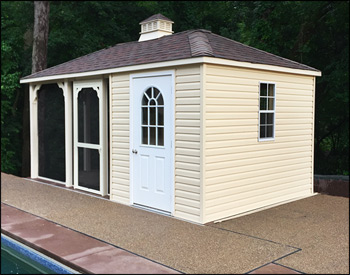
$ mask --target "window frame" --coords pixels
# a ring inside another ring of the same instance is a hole
[[[164,139],[165,133],[164,134],[165,124],[164,117],[165,107],[164,96],[160,89],[155,86],[149,86],[143,93],[141,100],[141,137],[140,146],[146,147],[163,148],[165,143]],[[155,144],[150,144],[151,128],[155,128]],[[147,124],[143,124],[143,108],[147,108]],[[163,123],[161,126],[159,123],[159,108],[163,109]],[[143,128],[147,128],[147,144],[143,144]],[[150,108],[154,108],[155,119],[154,124],[151,124],[151,115]],[[162,131],[163,140],[162,138],[163,143],[161,146],[159,143],[159,129],[163,129]],[[148,100],[147,105],[143,104],[143,99],[145,95]],[[152,95],[151,99],[147,94],[147,91],[151,89],[152,91]],[[151,106],[149,101],[154,100],[156,104],[152,107]],[[154,96],[154,88],[160,93],[155,97]],[[161,97],[163,104],[159,104],[158,98]]]
[[[258,115],[258,141],[274,141],[275,139],[275,134],[276,122],[275,124],[276,118],[276,86],[277,86],[275,82],[263,81],[259,81],[259,99],[258,106],[259,110]],[[272,113],[273,115],[273,124],[272,122],[273,128],[272,133],[272,137],[265,137],[261,138],[260,134],[261,124],[261,113],[267,114]],[[266,95],[267,101],[267,110],[261,110],[260,104],[261,100],[261,84],[267,84],[267,97]],[[269,85],[274,85],[274,94],[273,98],[274,98],[273,110],[268,110],[268,100],[269,96],[268,95]]]

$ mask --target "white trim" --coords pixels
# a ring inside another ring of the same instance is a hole
[[[25,79],[20,80],[20,84],[29,83],[39,82],[46,81],[50,81],[69,78],[88,77],[97,76],[105,74],[109,74],[142,70],[152,69],[156,68],[160,69],[165,67],[169,67],[193,64],[203,63],[219,65],[224,65],[238,67],[272,71],[281,72],[304,75],[317,76],[321,76],[321,72],[319,71],[303,70],[277,66],[253,63],[237,61],[230,60],[212,57],[197,57],[193,58],[189,58],[172,61],[157,62],[138,65],[125,66],[117,68],[100,70],[85,72],[65,74]]]
[[[107,91],[109,94],[109,113],[107,114],[109,117],[109,143],[107,141],[107,144],[109,144],[109,149],[108,147],[107,149],[107,156],[109,151],[109,156],[108,169],[107,173],[109,174],[109,190],[107,190],[107,194],[109,194],[111,199],[111,191],[113,182],[112,181],[112,150],[113,146],[112,135],[112,101],[113,97],[112,92],[112,76],[110,73],[109,78],[109,90]],[[107,184],[107,189],[108,187],[108,182]]]
[[[296,69],[285,67],[278,66],[274,65],[261,64],[246,62],[237,61],[212,57],[203,57],[205,63],[219,65],[224,65],[236,67],[250,68],[251,69],[264,70],[280,72],[305,75],[317,76],[321,76],[321,72],[319,71],[306,70]]]
[[[170,120],[173,124],[171,136],[172,137],[171,144],[172,148],[172,153],[169,160],[173,167],[170,181],[172,185],[170,197],[171,197],[171,207],[170,214],[174,217],[175,205],[175,198],[174,200],[175,192],[175,132],[175,70],[171,70],[167,71],[161,71],[145,73],[129,74],[129,85],[130,89],[129,92],[130,96],[129,105],[129,122],[130,144],[129,152],[130,166],[130,180],[129,184],[130,200],[130,204],[134,206],[133,191],[133,156],[132,149],[134,145],[133,137],[134,133],[133,126],[133,105],[134,101],[133,92],[133,79],[139,78],[143,78],[159,76],[165,76],[170,75],[172,79],[171,95],[172,101],[172,111]]]
[[[40,179],[45,180],[56,183],[64,185],[67,183],[62,181],[52,179],[50,178],[39,176],[36,178]]]
[[[39,174],[39,152],[38,129],[38,96],[37,91],[41,88],[41,84],[31,84],[29,88],[29,97],[30,125],[30,150],[31,170],[31,174],[30,174],[32,178],[37,178]]]
[[[73,147],[74,155],[74,188],[75,188],[102,195],[102,196],[107,195],[106,190],[107,184],[106,171],[107,167],[106,158],[106,146],[107,148],[106,139],[106,111],[107,113],[104,79],[102,78],[100,79],[93,79],[74,81],[73,84],[73,116],[74,128],[73,132],[74,138],[74,149]],[[83,143],[78,141],[78,93],[84,88],[93,88],[96,92],[99,99],[99,144],[91,144]],[[78,148],[83,148],[94,149],[99,151],[100,183],[100,191],[98,191],[80,186],[79,187],[78,162]]]
[[[66,79],[63,84],[64,85],[59,85],[63,92],[64,98],[65,123],[65,157],[66,179],[66,187],[73,187],[73,152],[72,150],[73,146],[73,132],[72,134],[73,126],[73,114],[72,116],[73,108],[73,104],[72,100],[73,96],[72,90],[72,86]]]
[[[276,84],[275,82],[265,81],[259,81],[259,98],[258,105],[259,103],[258,110],[258,141],[261,142],[269,141],[273,141],[275,140],[276,114]],[[273,95],[274,101],[274,109],[272,110],[260,110],[260,104],[261,94],[260,96],[261,88],[261,84],[268,84],[267,87],[267,108],[268,106],[268,86],[269,84],[273,84],[274,86],[274,97]],[[262,113],[272,113],[274,114],[273,119],[273,133],[272,137],[265,138],[261,138],[260,135],[260,114]]]
[[[101,145],[97,144],[89,144],[85,143],[77,142],[77,146],[81,148],[94,149],[101,150]]]
[[[87,188],[80,186],[76,185],[78,186],[73,187],[76,189],[81,190],[92,193],[97,194],[103,196],[104,196],[102,192],[103,191],[98,191],[93,189]]]
[[[313,91],[312,98],[313,102],[312,121],[312,142],[311,140],[312,148],[312,159],[311,178],[311,193],[313,194],[315,193],[314,188],[314,158],[315,160],[314,152],[315,140],[314,142],[315,132],[315,104],[316,86],[316,77],[314,77],[313,80]]]

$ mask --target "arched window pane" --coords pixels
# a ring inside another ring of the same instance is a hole
[[[147,106],[148,104],[148,99],[145,94],[142,99],[142,106]]]
[[[159,106],[160,105],[164,105],[163,98],[162,94],[160,94],[157,100]]]

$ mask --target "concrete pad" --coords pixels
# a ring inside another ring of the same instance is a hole
[[[151,260],[173,268],[186,273],[245,273],[294,252],[298,251],[298,249],[282,244],[239,234],[213,227],[196,225],[173,218],[152,213],[142,210],[68,190],[27,180],[2,173],[1,201],[7,204],[42,217],[127,250]]]
[[[213,226],[227,230],[273,241],[290,246],[297,247],[301,249],[298,253],[294,253],[275,262],[306,273],[316,273],[320,274],[329,273],[349,274],[349,199],[347,198],[319,194],[315,196],[293,202],[244,216],[219,223],[213,224]]]

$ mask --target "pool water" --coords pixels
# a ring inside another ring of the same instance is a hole
[[[1,274],[57,274],[57,273],[40,264],[25,256],[19,253],[12,249],[1,244]]]

